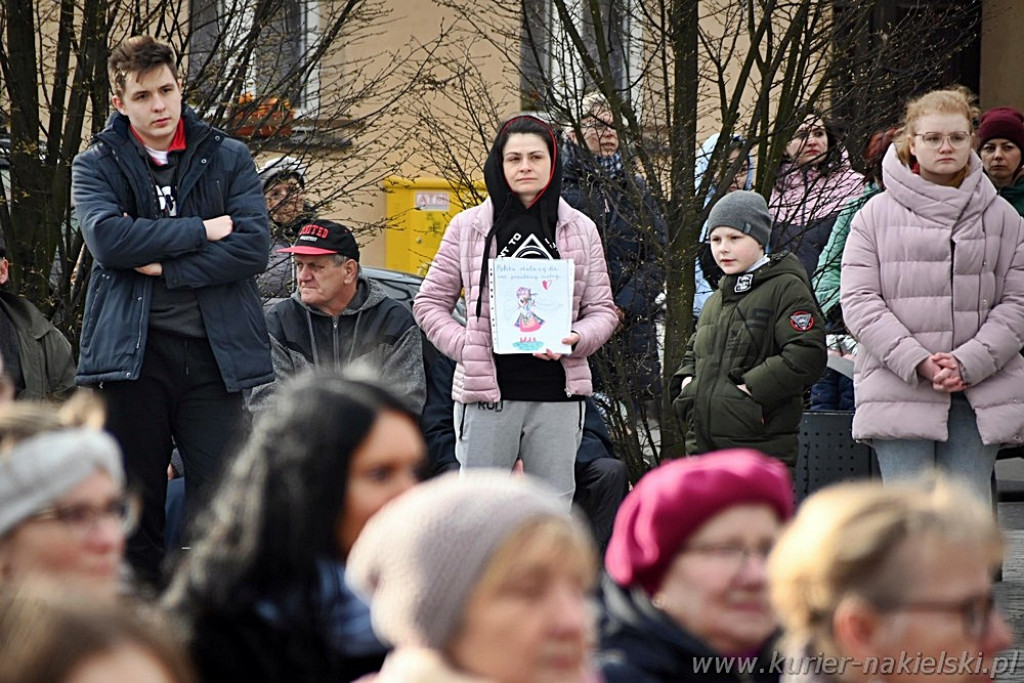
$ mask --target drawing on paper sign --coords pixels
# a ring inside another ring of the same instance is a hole
[[[507,258],[496,258],[488,262],[493,347],[496,354],[509,354],[542,352],[547,349],[564,354],[571,352],[571,348],[562,341],[571,332],[572,291],[574,268],[571,260]]]
[[[520,287],[516,293],[519,309],[519,315],[515,325],[519,328],[521,332],[533,332],[539,330],[545,321],[538,317],[533,310],[533,306],[535,299],[528,287]]]

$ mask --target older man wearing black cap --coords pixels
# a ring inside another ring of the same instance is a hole
[[[293,254],[298,288],[291,297],[275,305],[267,314],[276,379],[280,380],[309,365],[339,369],[357,361],[379,371],[383,381],[406,401],[407,405],[417,413],[421,412],[425,398],[426,387],[422,355],[422,336],[409,310],[386,295],[381,287],[361,274],[359,263],[359,248],[350,229],[334,221],[316,220],[302,226],[293,245],[278,251]],[[260,409],[274,383],[254,389],[250,404],[252,408]]]

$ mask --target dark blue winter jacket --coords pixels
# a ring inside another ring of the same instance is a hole
[[[254,277],[266,267],[269,244],[269,219],[254,164],[245,145],[202,122],[187,106],[182,112],[187,146],[180,160],[176,217],[163,217],[144,156],[132,138],[127,117],[115,112],[87,150],[76,156],[72,166],[73,198],[86,242],[95,260],[86,298],[77,381],[79,385],[138,379],[146,346],[153,278],[136,272],[133,268],[159,261],[167,289],[194,289],[208,338],[227,390],[233,392],[273,380],[269,339]],[[233,222],[233,232],[219,242],[208,242],[203,220],[229,214]]]
[[[568,141],[561,147],[563,170],[562,197],[572,206],[594,220],[603,241],[608,272],[615,305],[624,312],[622,324],[602,350],[614,366],[609,369],[625,376],[627,385],[635,396],[647,398],[649,390],[658,395],[661,375],[655,320],[661,310],[657,300],[664,287],[663,253],[667,242],[667,226],[644,179],[630,173],[622,166],[602,167],[581,148]],[[607,391],[599,369],[595,374],[595,390]]]

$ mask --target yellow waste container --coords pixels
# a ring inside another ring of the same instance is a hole
[[[470,188],[457,186],[444,179],[425,177],[410,179],[391,175],[385,181],[387,228],[385,236],[385,267],[392,269],[423,276],[437,251],[446,228],[452,217],[466,207],[475,205],[487,194],[483,181],[475,183],[474,188],[479,194],[476,198]]]

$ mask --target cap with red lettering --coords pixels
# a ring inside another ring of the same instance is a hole
[[[291,247],[278,249],[278,253],[289,253],[309,255],[339,254],[359,262],[359,249],[351,230],[342,224],[326,220],[318,220],[302,225],[297,238]]]

